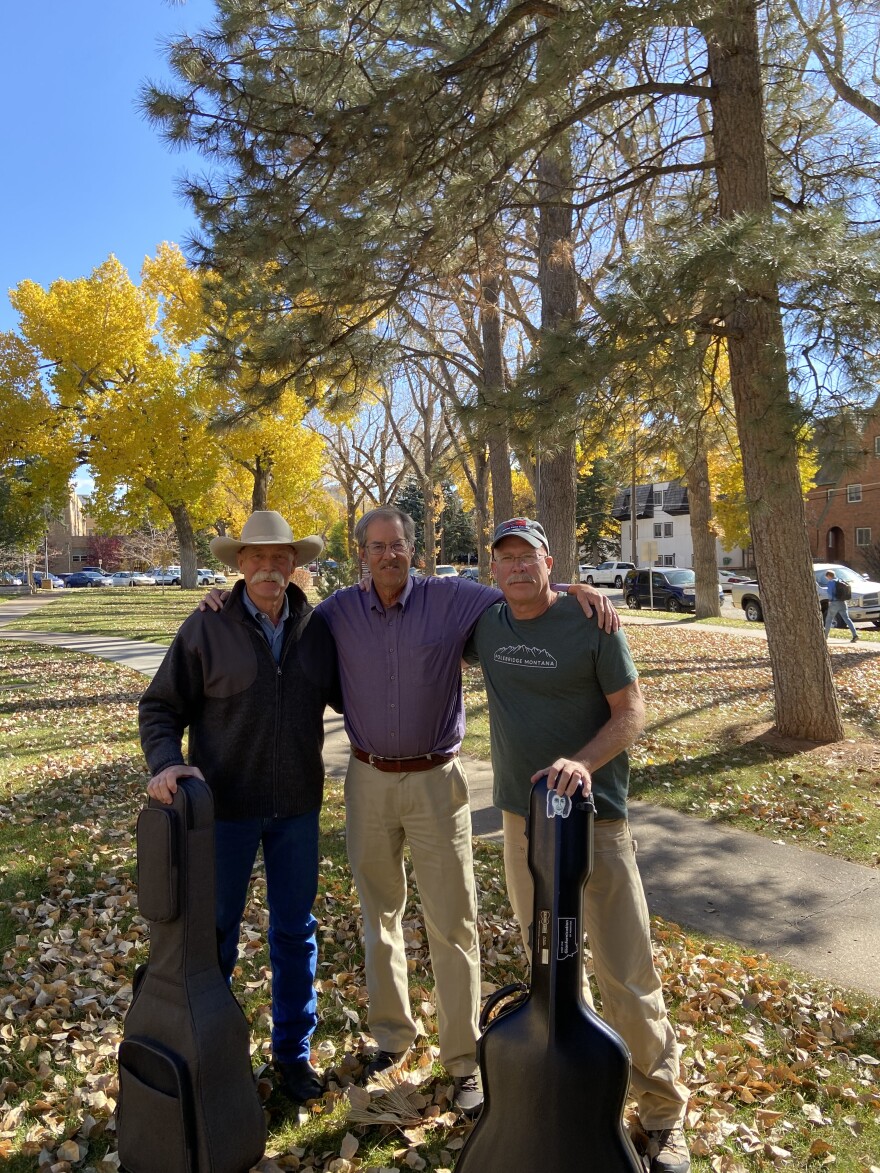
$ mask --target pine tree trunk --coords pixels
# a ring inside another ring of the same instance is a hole
[[[567,138],[563,137],[542,156],[538,165],[540,207],[538,223],[538,274],[541,299],[541,331],[555,332],[574,322],[577,314],[577,284],[573,248],[572,203],[570,150]],[[576,446],[573,432],[568,441],[548,455],[537,453],[536,494],[538,516],[545,528],[554,562],[553,579],[558,582],[577,582],[576,538]]]
[[[796,453],[796,418],[788,384],[785,343],[775,280],[769,264],[765,276],[753,280],[753,288],[739,295],[726,317],[730,370],[749,512],[775,691],[777,729],[784,735],[822,741],[841,739],[843,730],[821,621],[805,523],[804,504]],[[713,137],[717,166],[720,214],[724,219],[744,214],[770,217],[771,205],[766,157],[756,0],[722,0],[706,30],[713,97]]]
[[[696,576],[696,618],[717,618],[721,615],[718,588],[718,578],[716,560],[716,536],[711,527],[712,509],[707,454],[700,443],[699,450],[690,465],[686,479],[690,509],[690,520],[693,549],[693,566]]]
[[[503,402],[505,386],[501,323],[498,308],[501,289],[501,278],[498,274],[484,281],[480,318],[483,354],[483,381],[482,398],[485,405],[491,409],[488,440],[495,526],[513,514],[513,492],[506,424],[503,419]]]
[[[490,467],[486,456],[481,452],[475,452],[473,456],[474,460],[474,471],[475,533],[478,561],[478,570],[481,582],[490,582],[490,551],[489,546],[493,532],[490,527],[489,508]]]

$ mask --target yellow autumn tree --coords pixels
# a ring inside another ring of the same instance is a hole
[[[74,433],[68,416],[57,410],[41,381],[38,352],[14,332],[0,333],[0,546],[17,550],[34,545],[42,535],[48,518],[63,506],[75,464]]]
[[[228,525],[238,526],[252,510],[273,508],[283,512],[293,527],[315,528],[318,521],[330,515],[321,478],[324,443],[313,431],[302,426],[308,406],[292,387],[270,402],[251,367],[225,376],[221,383],[212,381],[213,365],[196,353],[200,377],[213,386],[215,396],[211,419],[212,435],[219,446],[226,467],[214,494],[216,517]],[[166,335],[180,345],[190,345],[212,335],[217,275],[199,272],[188,265],[177,245],[161,244],[154,259],[146,258],[142,272],[142,288],[158,299],[162,307]],[[241,315],[234,323],[225,322],[225,331],[247,339],[251,323]],[[251,409],[249,404],[265,402],[265,406]]]
[[[158,298],[133,284],[118,260],[112,256],[85,279],[55,281],[47,290],[33,282],[23,281],[10,296],[21,317],[21,333],[49,365],[51,383],[60,407],[76,421],[77,437],[95,477],[97,499],[107,509],[122,511],[133,517],[149,503],[163,507],[174,522],[180,546],[183,585],[195,586],[196,556],[194,531],[201,523],[200,508],[216,480],[221,463],[218,445],[207,429],[215,392],[199,377],[195,360],[186,348],[177,346],[176,326],[163,334]]]

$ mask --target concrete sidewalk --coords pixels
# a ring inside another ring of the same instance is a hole
[[[811,851],[640,802],[630,803],[630,821],[639,845],[639,863],[651,912],[715,938],[727,938],[833,983],[880,997],[880,870],[848,863]],[[16,618],[49,601],[37,596],[0,607],[0,638],[51,644],[113,660],[152,677],[167,647],[108,637],[18,633],[10,628]],[[466,757],[474,834],[501,842],[501,814],[492,804],[491,767],[486,763]],[[349,755],[341,717],[328,713],[324,756],[328,776],[343,778]]]

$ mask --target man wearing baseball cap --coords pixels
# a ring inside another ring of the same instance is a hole
[[[593,954],[594,971],[607,1020],[625,1040],[632,1056],[632,1080],[652,1173],[687,1173],[691,1165],[682,1127],[688,1094],[680,1080],[678,1047],[665,1008],[660,978],[653,965],[648,912],[627,819],[628,749],[644,727],[644,708],[636,671],[622,630],[610,634],[585,617],[574,599],[556,593],[549,580],[553,562],[542,525],[521,516],[500,523],[492,540],[492,570],[505,599],[482,614],[464,657],[482,666],[488,697],[495,805],[502,809],[506,884],[528,954],[534,891],[527,855],[526,822],[532,785],[543,775],[560,796],[592,791],[596,807],[594,868],[584,894],[584,920]]]
[[[141,743],[152,774],[147,790],[152,797],[169,804],[180,777],[195,775],[208,781],[215,802],[216,906],[219,958],[224,977],[230,980],[237,959],[240,926],[257,849],[263,845],[269,917],[268,939],[272,972],[272,1047],[285,1092],[298,1103],[322,1094],[322,1082],[310,1062],[310,1040],[318,1018],[314,985],[317,955],[316,922],[312,914],[318,878],[318,821],[323,793],[323,714],[326,703],[340,710],[335,642],[298,587],[288,581],[296,565],[305,565],[323,550],[322,539],[312,536],[296,540],[287,522],[275,511],[257,511],[248,518],[238,539],[217,536],[210,544],[214,555],[242,573],[221,616],[193,612],[182,625],[139,705]],[[188,764],[181,749],[184,730],[189,732]]]

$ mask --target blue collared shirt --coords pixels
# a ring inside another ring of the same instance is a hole
[[[242,600],[246,609],[257,621],[261,630],[266,638],[276,663],[279,663],[283,642],[285,622],[290,614],[288,598],[285,591],[281,613],[277,627],[272,621],[268,615],[260,610],[250,597],[245,589],[242,594]]]

